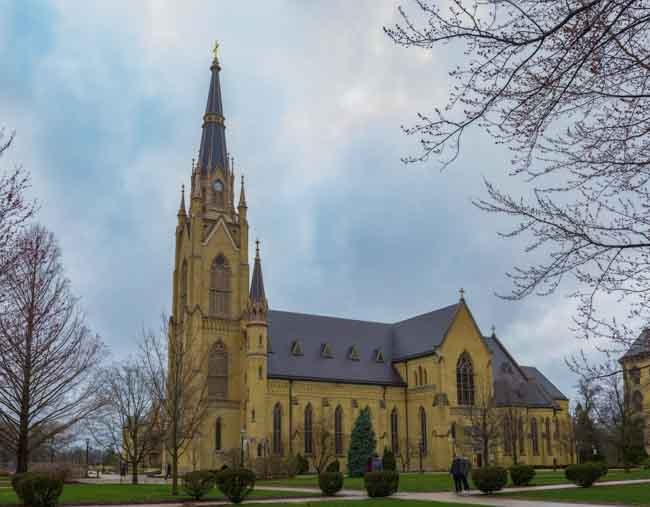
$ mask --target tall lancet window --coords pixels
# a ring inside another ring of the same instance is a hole
[[[273,453],[276,455],[282,455],[283,451],[282,444],[282,408],[279,402],[277,402],[273,410],[273,424],[272,445]]]
[[[311,404],[308,404],[305,409],[304,416],[304,453],[310,455],[313,451],[313,410]]]
[[[212,264],[210,274],[209,313],[214,316],[223,317],[230,317],[230,303],[231,287],[230,283],[231,275],[230,269],[226,258],[220,254],[215,259]]]
[[[227,399],[228,393],[228,354],[225,345],[219,340],[214,345],[209,352],[208,361],[208,396],[212,399]]]
[[[457,364],[456,374],[457,380],[457,391],[458,405],[462,405],[469,406],[474,405],[474,379],[472,362],[470,356],[465,352],[460,357]]]
[[[180,318],[183,319],[183,318],[187,304],[188,282],[188,269],[187,260],[183,260],[181,269],[180,286],[180,309],[179,307]]]

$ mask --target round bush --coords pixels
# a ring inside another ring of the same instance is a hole
[[[309,469],[309,463],[308,459],[303,456],[299,453],[296,456],[296,471],[297,475],[300,475],[308,473]]]
[[[386,470],[382,471],[368,472],[364,475],[364,484],[369,497],[387,497],[397,492],[399,484],[399,474],[395,471]]]
[[[383,470],[396,470],[397,466],[396,459],[394,454],[391,450],[386,448],[383,455],[382,460]]]
[[[242,469],[231,469],[220,472],[218,486],[221,492],[233,503],[239,504],[253,491],[256,478],[254,473],[250,470],[241,468]]]
[[[601,463],[583,463],[585,464],[568,465],[565,470],[565,475],[568,480],[582,487],[590,487],[600,478],[604,475],[604,469]]]
[[[510,475],[512,482],[515,486],[527,486],[530,484],[536,473],[534,467],[531,465],[514,465],[509,468]]]
[[[494,466],[495,467],[474,468],[471,473],[472,480],[476,488],[485,493],[489,494],[495,491],[499,491],[507,484],[508,478],[508,473],[505,468]]]
[[[324,472],[319,475],[319,486],[324,495],[329,496],[333,496],[341,490],[343,486],[343,474],[340,472]]]
[[[217,477],[218,474],[210,471],[193,471],[187,473],[182,476],[182,486],[184,490],[189,496],[195,500],[199,500],[204,496],[212,489],[214,488]]]
[[[32,507],[55,507],[62,492],[64,483],[62,479],[58,478],[50,477],[46,474],[38,473],[26,473],[15,475],[12,479],[12,487],[24,505],[28,505]]]

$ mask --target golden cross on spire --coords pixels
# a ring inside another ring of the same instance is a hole
[[[219,42],[217,41],[216,40],[214,46],[213,51],[214,59],[213,59],[215,62],[218,61],[218,56]]]

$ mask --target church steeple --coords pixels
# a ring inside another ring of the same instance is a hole
[[[209,175],[219,168],[226,172],[228,168],[228,158],[226,145],[225,128],[220,81],[220,65],[217,52],[219,44],[215,43],[214,56],[211,67],[211,78],[205,113],[203,117],[203,124],[198,163],[202,175]]]
[[[252,321],[265,321],[268,309],[268,305],[265,293],[262,272],[261,262],[259,250],[259,239],[256,242],[256,253],[249,297],[248,310],[248,319]]]

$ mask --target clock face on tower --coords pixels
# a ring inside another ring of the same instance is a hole
[[[215,192],[222,192],[223,190],[223,183],[219,180],[215,180],[212,185]]]

